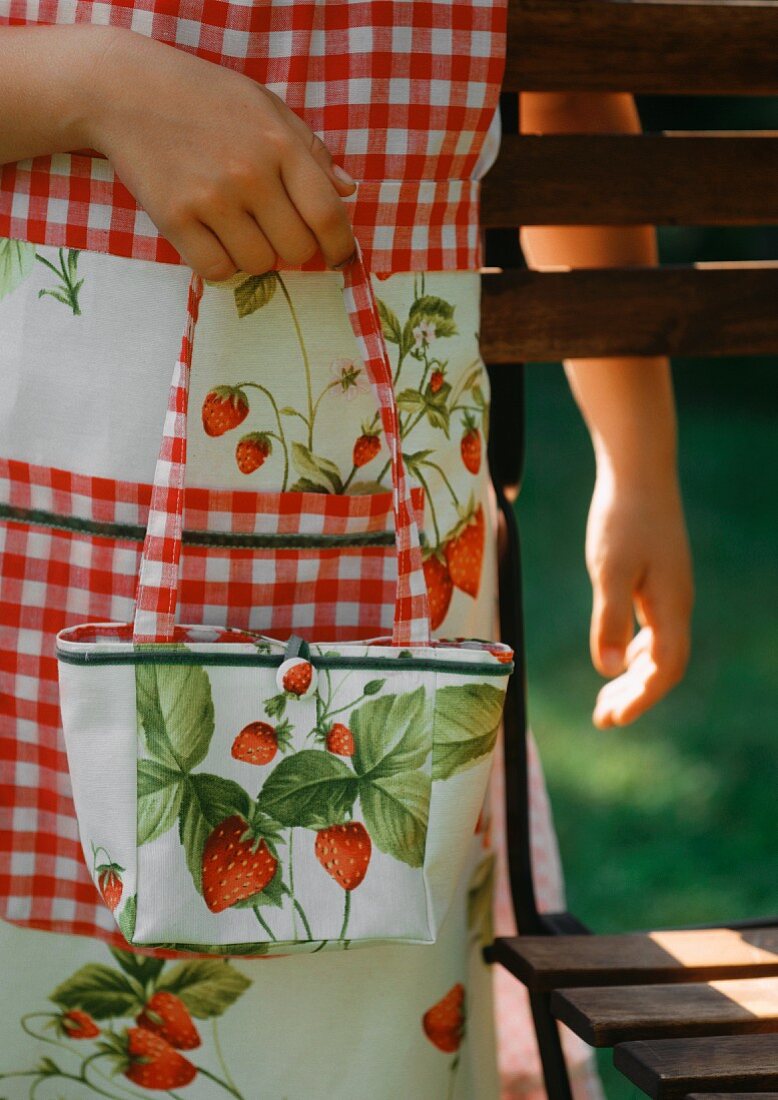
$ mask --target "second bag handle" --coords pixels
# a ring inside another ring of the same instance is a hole
[[[149,514],[140,567],[133,627],[133,643],[161,643],[173,641],[178,593],[178,578],[182,540],[184,491],[186,464],[188,399],[194,336],[203,290],[203,279],[193,271],[189,284],[185,327],[171,383],[161,445],[155,469]],[[354,259],[344,271],[343,294],[349,319],[379,407],[385,438],[391,458],[392,491],[397,557],[397,584],[392,642],[398,646],[425,644],[430,640],[429,610],[419,537],[408,477],[402,459],[399,421],[390,362],[368,269],[357,241]]]

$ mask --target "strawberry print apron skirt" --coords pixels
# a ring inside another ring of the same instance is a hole
[[[0,968],[7,998],[0,1022],[0,1093],[6,1100],[171,1095],[199,1100],[230,1096],[246,1100],[487,1099],[542,1096],[529,1016],[515,984],[498,976],[499,1080],[492,975],[480,952],[494,933],[492,894],[496,878],[499,930],[510,931],[502,853],[491,848],[501,832],[499,788],[485,806],[469,844],[451,908],[433,946],[386,946],[282,958],[184,958],[130,951],[109,912],[122,902],[124,868],[110,850],[96,850],[88,869],[80,848],[60,727],[55,634],[73,621],[124,621],[131,617],[169,375],[178,350],[188,270],[181,266],[6,239],[0,241],[0,572]],[[343,305],[342,276],[335,272],[292,271],[210,285],[203,300],[193,358],[179,620],[262,632],[349,641],[391,630],[396,576],[389,458],[377,409]],[[496,637],[495,540],[485,457],[490,387],[478,346],[480,275],[474,271],[435,271],[372,276],[394,374],[404,453],[423,537],[425,574],[437,636]],[[541,893],[550,907],[561,902],[556,848],[539,768],[535,760],[535,827]],[[248,732],[240,751],[269,771],[286,750],[283,714]],[[581,1048],[570,1044],[579,1096],[599,1095]],[[350,730],[334,716],[327,751],[348,755]],[[109,794],[113,778],[107,766],[101,780]]]

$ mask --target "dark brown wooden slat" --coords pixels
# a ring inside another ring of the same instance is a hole
[[[487,228],[525,225],[590,224],[737,225],[778,223],[778,133],[771,135],[582,135],[503,135],[499,157],[483,181],[481,222]]]
[[[562,90],[626,91],[657,94],[743,94],[766,95],[778,93],[778,5],[771,0],[737,3],[707,0],[696,2],[624,2],[620,0],[511,0],[508,19],[509,35],[504,90]]]
[[[486,362],[499,363],[561,359],[568,356],[649,355],[663,354],[696,356],[750,354],[769,355],[778,352],[778,263],[702,265],[655,268],[622,268],[560,272],[516,271],[484,276],[481,348]]]
[[[719,979],[778,977],[778,927],[741,930],[718,929],[666,931],[643,934],[501,938],[496,940],[491,956],[532,989],[538,991],[577,987],[713,981]]]
[[[627,1040],[692,1037],[707,1035],[778,1033],[778,977],[681,985],[660,985],[597,987],[553,991],[551,998],[552,1013],[593,1047],[610,1047]]]
[[[690,1090],[710,1089],[735,1091],[744,1089],[759,1092],[768,1092],[778,1087],[778,1035],[759,1035],[755,1036],[719,1036],[707,1038],[660,1040],[651,1042],[639,1041],[620,1044],[614,1049],[614,1066],[653,1100],[682,1100]]]

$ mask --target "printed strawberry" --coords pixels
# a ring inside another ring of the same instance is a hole
[[[431,394],[438,394],[444,383],[444,374],[439,368],[432,371],[428,385],[428,389]]]
[[[460,445],[460,450],[463,463],[468,471],[475,475],[480,472],[482,451],[481,434],[472,415],[467,412],[463,424],[464,433]]]
[[[167,1091],[184,1087],[193,1081],[198,1069],[160,1036],[145,1028],[130,1028],[122,1034],[109,1033],[100,1045],[102,1053],[112,1055],[118,1072],[123,1073],[126,1078],[139,1087],[156,1091]]]
[[[311,686],[313,674],[313,667],[308,661],[298,660],[287,670],[282,679],[283,690],[299,696],[304,696]]]
[[[155,992],[136,1019],[138,1026],[154,1033],[174,1048],[180,1050],[190,1050],[201,1046],[201,1039],[185,1005],[176,995],[166,991]]]
[[[454,1053],[459,1049],[465,1033],[465,989],[461,983],[456,983],[446,995],[424,1014],[422,1022],[424,1032],[427,1037],[437,1048],[445,1053]]]
[[[334,754],[350,757],[354,755],[355,749],[355,744],[353,734],[349,728],[341,723],[334,723],[328,732],[326,738],[326,746],[327,750]]]
[[[377,456],[381,447],[381,442],[378,430],[370,429],[367,425],[363,425],[363,431],[354,444],[352,460],[354,466],[358,468],[367,464]]]
[[[74,1009],[66,1012],[56,1019],[56,1026],[58,1033],[70,1039],[79,1040],[85,1040],[94,1038],[100,1034],[100,1028],[88,1013],[78,1009]]]
[[[201,412],[204,430],[210,436],[220,436],[240,425],[247,417],[249,410],[249,403],[245,393],[240,387],[224,385],[210,390],[204,400]]]
[[[114,912],[119,905],[122,897],[123,889],[121,874],[124,868],[115,863],[101,864],[96,869],[98,876],[98,889],[108,907]]]
[[[360,885],[366,874],[371,856],[372,848],[371,839],[364,826],[358,822],[350,822],[346,824],[334,825],[321,830],[317,834],[315,842],[315,853],[318,860],[327,873],[346,891],[351,891]]]
[[[250,474],[262,466],[267,458],[272,452],[272,444],[268,434],[261,432],[253,432],[241,437],[236,447],[236,462],[240,471],[245,474]]]
[[[514,652],[511,648],[500,646],[487,647],[490,653],[496,657],[499,663],[509,664],[514,660]]]
[[[478,596],[483,559],[485,536],[485,525],[483,509],[480,505],[457,528],[445,546],[445,556],[453,585],[474,598]]]
[[[212,912],[217,913],[259,893],[270,883],[276,873],[278,862],[262,836],[254,832],[240,815],[234,815],[222,821],[211,833],[204,846],[202,861],[202,890],[207,906]]]
[[[289,748],[291,728],[288,722],[284,722],[275,727],[263,721],[254,721],[245,726],[235,738],[232,745],[231,754],[233,758],[254,765],[264,765],[273,760],[280,745],[284,749]]]
[[[445,618],[449,608],[453,591],[453,585],[447,564],[435,551],[423,560],[423,569],[427,587],[431,626],[433,631],[439,627]]]

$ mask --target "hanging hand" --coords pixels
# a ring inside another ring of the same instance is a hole
[[[664,472],[647,467],[640,477],[619,478],[605,463],[599,467],[588,519],[586,539],[586,562],[593,589],[590,646],[593,663],[600,673],[613,678],[599,691],[592,719],[599,728],[627,725],[651,707],[682,678],[688,661],[690,645],[690,622],[694,596],[691,559],[677,478],[672,470]],[[633,612],[639,627],[635,634]]]

